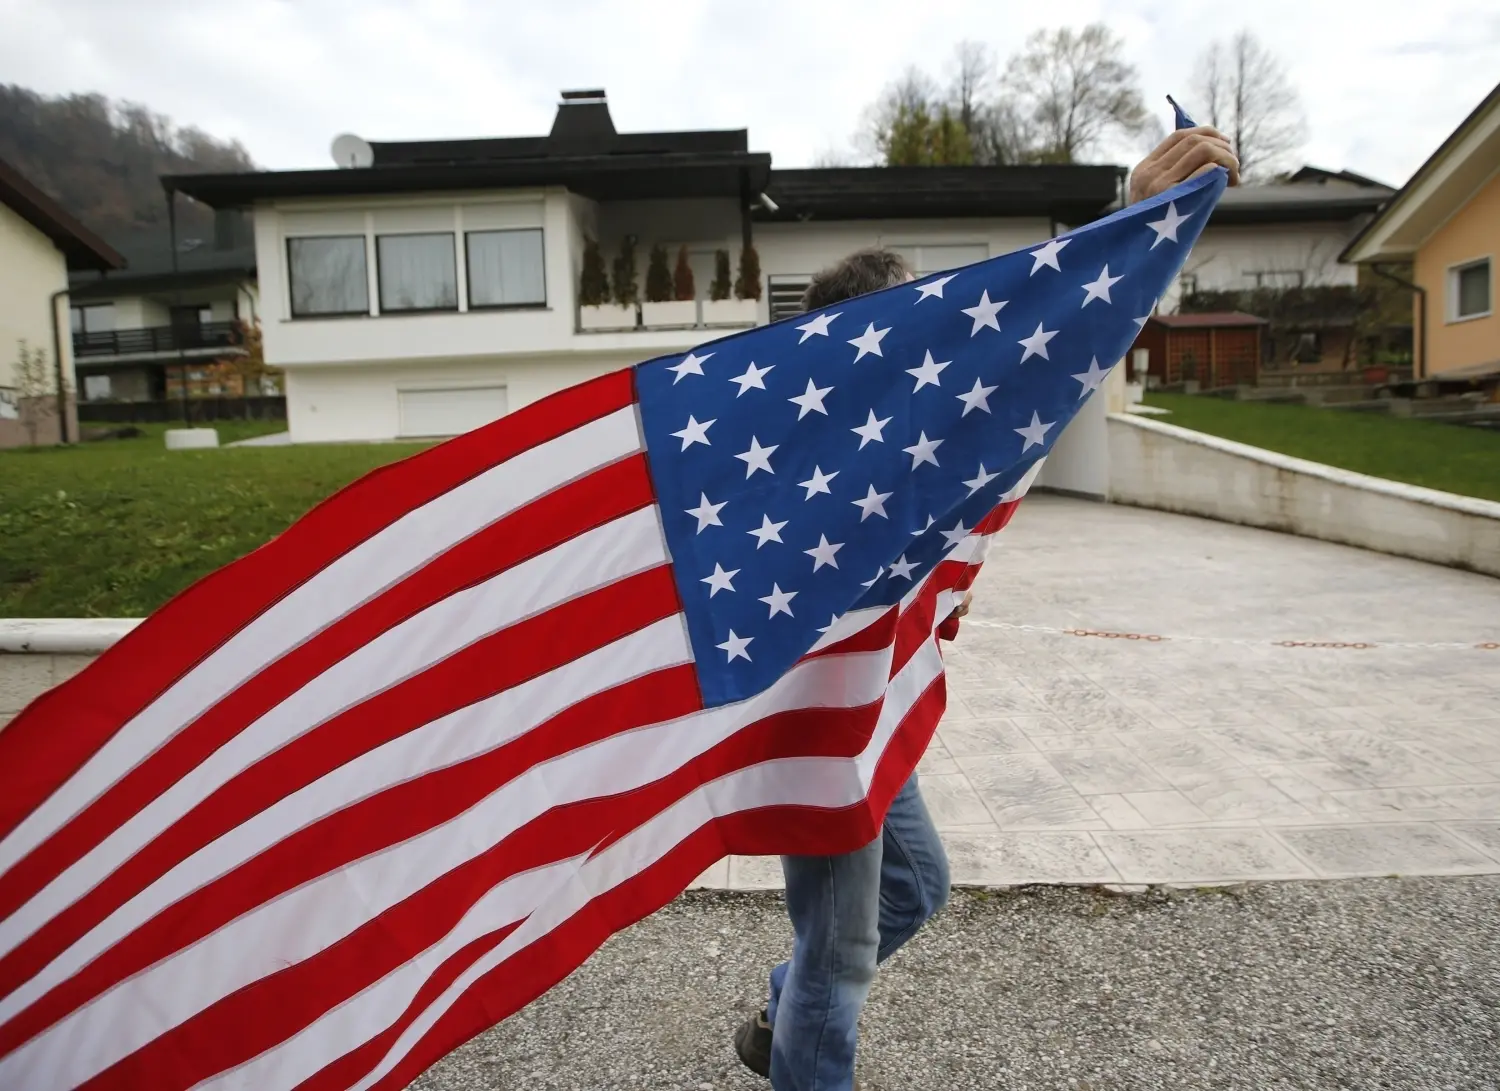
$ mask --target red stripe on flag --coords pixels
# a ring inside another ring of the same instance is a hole
[[[208,935],[249,910],[347,863],[411,838],[451,818],[539,761],[609,734],[701,708],[693,669],[685,664],[583,701],[555,717],[546,730],[534,730],[479,758],[388,788],[294,833],[266,851],[167,908],[0,1028],[0,1057],[118,982]],[[11,992],[146,883],[203,842],[195,823],[228,830],[260,810],[267,796],[280,797],[277,775],[313,764],[333,768],[355,754],[426,723],[479,691],[497,692],[581,656],[678,611],[670,567],[660,566],[529,619],[465,650],[451,670],[421,676],[325,725],[228,785],[0,961],[0,977]]]
[[[502,461],[633,403],[633,375],[627,369],[562,391],[476,431],[369,474],[318,505],[275,540],[199,581],[168,603],[77,676],[34,701],[0,735],[0,838],[11,832],[22,819],[63,784],[101,745],[183,674],[273,604],[349,550],[414,509]]]
[[[526,505],[441,554],[419,571],[341,619],[260,672],[184,728],[14,866],[0,885],[0,916],[2,920],[241,731],[313,679],[378,636],[456,592],[490,578],[572,538],[654,502],[645,455],[637,455],[600,470]],[[284,796],[315,776],[298,780],[293,769],[285,769]],[[0,958],[0,996],[7,993],[8,960]],[[228,827],[215,827],[203,845]]]

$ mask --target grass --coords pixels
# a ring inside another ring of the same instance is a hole
[[[163,444],[163,434],[167,429],[189,427],[212,427],[218,431],[220,443],[225,445],[242,440],[287,431],[286,420],[222,420],[199,424],[185,425],[181,422],[114,424],[91,422],[84,423],[85,433],[129,427],[139,429],[144,436],[159,446]],[[101,440],[97,442],[116,442]]]
[[[372,469],[421,449],[418,445],[391,444],[245,448],[166,452],[161,435],[165,426],[144,426],[141,438],[97,441],[70,447],[0,451],[0,616],[144,616],[203,576],[267,542],[321,500]],[[221,422],[221,442],[278,429],[273,422]]]
[[[1414,419],[1296,405],[1236,402],[1203,396],[1152,394],[1146,397],[1147,404],[1171,410],[1162,421],[1281,453],[1366,474],[1463,495],[1500,501],[1500,432]]]

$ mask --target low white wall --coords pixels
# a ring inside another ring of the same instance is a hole
[[[1389,481],[1291,457],[1128,414],[1110,414],[1107,423],[1110,472],[1109,500],[1292,533],[1500,576],[1500,504]]]
[[[62,619],[0,619],[0,730],[32,700],[46,690],[70,678],[139,623],[136,619]]]

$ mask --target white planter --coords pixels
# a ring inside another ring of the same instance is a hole
[[[680,300],[682,301],[643,302],[641,306],[642,324],[648,328],[683,328],[695,326],[698,320],[697,300]]]
[[[580,329],[587,331],[634,329],[637,324],[635,307],[607,304],[599,306],[580,306]]]
[[[166,449],[171,450],[214,448],[219,446],[218,435],[215,428],[193,428],[191,429],[169,429],[164,432]]]
[[[759,300],[720,300],[719,301],[707,300],[702,301],[702,321],[705,326],[752,326],[757,323],[759,316]]]

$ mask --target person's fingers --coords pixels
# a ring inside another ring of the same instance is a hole
[[[1145,158],[1142,165],[1169,157],[1176,149],[1199,138],[1214,139],[1222,142],[1226,148],[1230,146],[1227,136],[1210,126],[1196,126],[1191,128],[1175,130],[1168,134]]]
[[[1171,176],[1174,182],[1182,180],[1203,161],[1204,149],[1216,149],[1231,157],[1233,153],[1229,143],[1219,138],[1202,136],[1180,142],[1171,149],[1156,165],[1165,174]]]
[[[1197,174],[1204,165],[1224,166],[1237,181],[1238,161],[1228,150],[1214,143],[1204,141],[1192,144],[1170,163],[1163,164],[1158,182],[1160,188],[1158,192]]]

